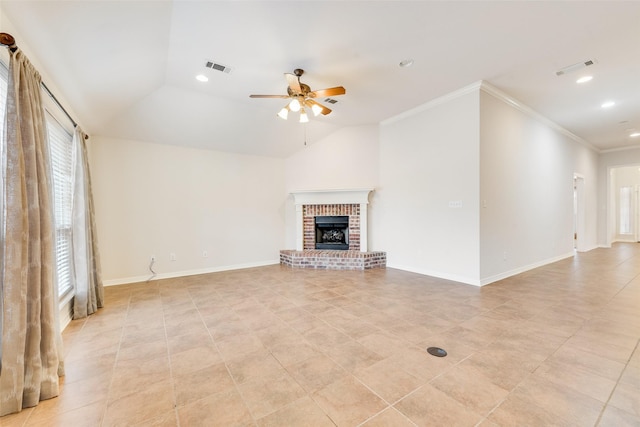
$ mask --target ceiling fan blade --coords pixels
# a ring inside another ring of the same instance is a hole
[[[340,95],[344,95],[346,92],[345,88],[341,86],[336,87],[324,89],[309,92],[308,96],[313,98],[320,97],[327,97]]]
[[[289,73],[285,73],[285,77],[287,81],[289,86],[296,94],[300,94],[302,91],[299,80],[299,77],[294,74]]]
[[[289,96],[287,95],[250,95],[250,98],[289,98]]]
[[[332,110],[317,102],[312,99],[306,99],[305,102],[309,107],[313,107],[311,106],[316,105],[322,109],[321,114],[323,115],[327,115],[331,113],[333,111]]]

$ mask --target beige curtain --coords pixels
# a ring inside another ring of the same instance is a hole
[[[73,317],[75,319],[83,318],[97,311],[97,309],[103,307],[103,286],[101,278],[99,255],[97,245],[97,237],[95,223],[92,192],[86,144],[86,136],[79,127],[76,127],[73,144],[75,149],[75,158],[73,194],[73,258],[75,291]]]
[[[3,310],[1,352],[2,366],[0,377],[0,416],[19,411],[23,408],[37,405],[39,401],[57,396],[59,391],[59,377],[62,373],[60,329],[57,319],[58,305],[54,274],[54,224],[52,206],[51,178],[46,141],[45,121],[41,99],[41,78],[21,50],[11,53],[9,70],[7,104],[5,123],[5,146],[3,152],[3,195],[2,252],[2,288]]]

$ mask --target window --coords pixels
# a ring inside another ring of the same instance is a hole
[[[631,234],[631,194],[632,187],[620,187],[619,207],[619,211],[620,215],[619,222],[619,234]]]
[[[72,180],[73,166],[73,136],[47,111],[46,118],[49,147],[49,153],[51,162],[54,194],[53,199],[55,218],[55,237],[57,272],[59,296],[61,296],[73,290],[72,249],[72,198],[73,184]]]
[[[49,146],[49,155],[51,160],[54,192],[53,196],[55,231],[56,235],[55,252],[59,297],[73,291],[72,268],[72,187],[73,155],[72,134],[54,116],[47,112],[45,116],[47,128],[47,135]],[[0,138],[2,142],[0,146],[0,156],[5,149],[4,136],[4,122],[7,93],[8,70],[6,65],[0,60]],[[45,91],[43,95],[43,101],[47,100],[48,96]],[[56,107],[47,107],[47,110],[53,111]],[[4,212],[3,206],[0,212]]]
[[[8,70],[4,63],[0,60],[0,189],[4,188],[2,159],[4,159],[4,153],[5,147],[4,136],[5,128],[4,130],[7,90],[8,74]],[[3,204],[5,196],[1,194],[0,199],[0,215],[4,215],[4,208]],[[0,225],[0,242],[4,242],[4,228]],[[0,265],[2,262],[0,259]]]
[[[7,92],[8,74],[8,70],[4,63],[0,62],[0,100],[3,102],[0,102],[0,120],[1,118],[0,127],[0,132],[1,130],[0,138],[4,138],[4,121],[6,102]]]

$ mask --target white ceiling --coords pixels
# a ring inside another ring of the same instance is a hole
[[[639,145],[640,138],[630,138],[631,129],[640,132],[640,2],[592,1],[439,1],[166,1],[93,0],[59,1],[1,0],[2,9],[24,39],[39,62],[77,115],[77,119],[89,134],[245,153],[284,157],[302,148],[305,138],[310,144],[341,127],[374,124],[482,79],[601,150]],[[278,119],[275,114],[287,101],[280,99],[250,99],[249,94],[286,94],[284,73],[300,67],[306,71],[301,80],[314,90],[341,85],[347,90],[327,117],[312,118],[308,125]],[[582,71],[557,77],[557,69],[590,59],[598,62]],[[232,68],[228,74],[204,68],[207,59]],[[579,86],[574,81],[584,73],[594,75],[593,81]],[[617,105],[605,111],[599,105],[611,98]],[[415,65],[404,69],[397,65],[409,57]],[[209,75],[207,84],[195,80],[196,74]]]

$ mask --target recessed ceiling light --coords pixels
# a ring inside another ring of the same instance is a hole
[[[615,104],[615,102],[613,101],[606,101],[608,102],[604,102],[601,106],[601,108],[610,108],[614,106]]]
[[[594,78],[591,76],[584,76],[575,81],[577,82],[575,83],[582,84],[580,83],[585,83],[592,80]]]
[[[409,67],[413,65],[414,61],[413,59],[404,59],[406,60],[402,60],[399,64],[400,67],[404,68]]]
[[[633,138],[640,136],[640,132],[636,132],[632,133],[628,136],[633,137],[635,137]]]
[[[201,82],[207,82],[209,80],[207,76],[200,74],[196,76],[196,79]]]

